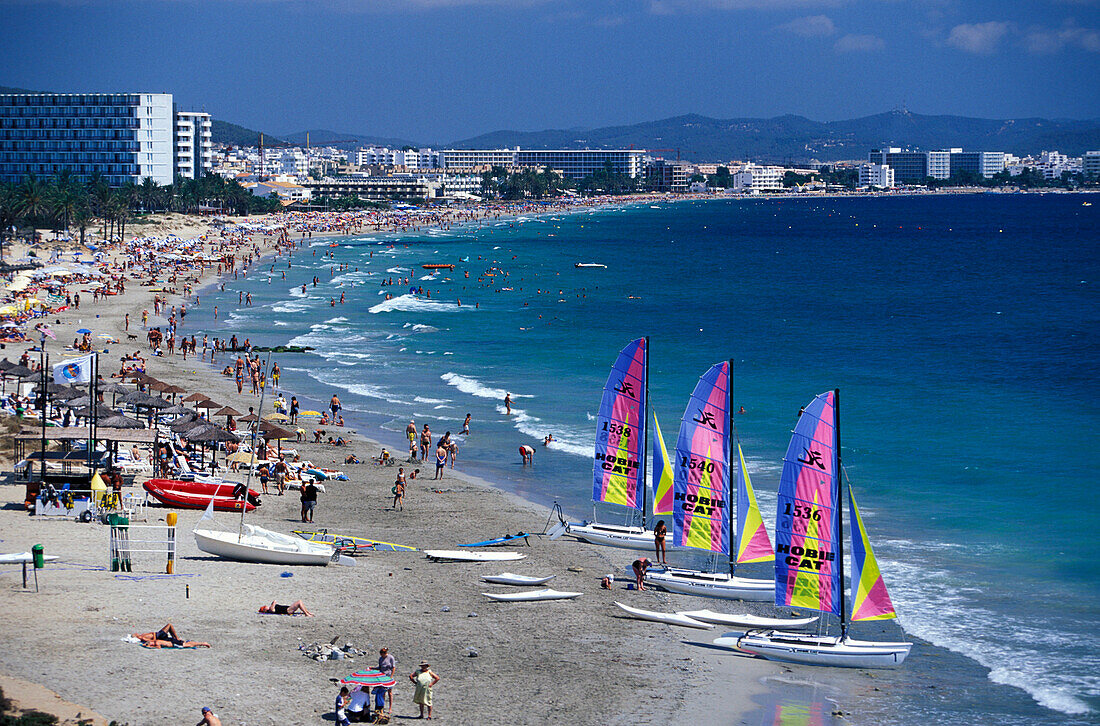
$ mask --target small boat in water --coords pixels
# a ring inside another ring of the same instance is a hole
[[[431,264],[422,264],[422,269],[432,270],[447,269],[452,270],[456,267],[454,264],[433,263]]]
[[[606,269],[607,266],[605,264],[597,263],[588,263],[576,262],[574,266],[577,268],[597,268]]]

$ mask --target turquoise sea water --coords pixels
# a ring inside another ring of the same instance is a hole
[[[825,389],[841,388],[844,459],[904,629],[939,648],[917,647],[901,678],[908,687],[893,705],[899,723],[971,720],[1002,723],[1095,723],[1100,701],[1100,568],[1094,553],[1099,509],[1087,471],[1099,452],[1096,385],[1100,212],[1081,195],[968,195],[854,199],[707,201],[653,204],[523,219],[391,242],[379,234],[321,242],[250,273],[221,292],[207,291],[188,319],[186,333],[249,337],[254,344],[310,345],[314,353],[278,356],[284,389],[314,408],[339,393],[351,425],[402,450],[401,433],[411,417],[438,434],[459,432],[464,414],[472,413],[472,436],[460,443],[459,466],[537,502],[559,501],[574,515],[590,514],[593,419],[604,380],[618,350],[636,336],[651,336],[650,397],[671,447],[687,397],[700,374],[719,359],[734,359],[734,404],[747,410],[736,422],[766,522],[771,529],[781,460],[797,410]],[[381,280],[410,276],[432,296],[408,296],[408,286],[380,287]],[[523,469],[516,449],[524,443],[537,446],[535,466]],[[958,696],[931,700],[917,691],[937,684]],[[435,262],[457,263],[456,270],[431,275],[419,266]],[[238,308],[238,290],[252,291],[254,307]],[[607,269],[574,269],[577,261],[606,263]],[[512,393],[514,416],[504,416],[504,393]],[[541,447],[547,432],[558,442]]]

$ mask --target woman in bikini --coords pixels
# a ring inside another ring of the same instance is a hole
[[[134,638],[138,639],[144,647],[159,648],[169,647],[186,648],[211,647],[209,643],[196,641],[185,641],[179,638],[173,625],[168,623],[158,631],[140,634],[131,634]]]
[[[273,601],[268,605],[261,606],[258,613],[266,614],[293,615],[300,613],[303,615],[312,617],[314,614],[308,611],[300,599],[289,605],[280,605]]]

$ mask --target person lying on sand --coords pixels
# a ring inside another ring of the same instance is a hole
[[[185,641],[179,638],[173,625],[168,623],[158,631],[140,634],[132,634],[132,636],[140,641],[143,646],[151,648],[162,648],[166,647],[185,648],[211,647],[210,643],[195,641]]]
[[[306,608],[300,599],[289,605],[280,605],[273,601],[268,605],[261,606],[258,613],[267,614],[294,615],[298,613],[311,617],[315,615]]]

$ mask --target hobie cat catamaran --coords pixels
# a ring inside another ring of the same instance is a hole
[[[819,395],[801,413],[785,456],[778,499],[776,532],[775,605],[831,613],[841,619],[841,633],[837,636],[800,634],[775,630],[751,631],[738,640],[737,648],[769,659],[817,665],[870,668],[898,667],[909,653],[913,643],[860,641],[848,638],[849,621],[894,619],[896,615],[870,545],[850,485],[848,489],[852,538],[852,600],[850,613],[845,604],[839,412],[839,389]]]
[[[596,522],[566,523],[566,532],[588,543],[648,551],[654,547],[654,532],[645,528],[647,496],[645,449],[648,400],[648,337],[635,340],[620,352],[607,380],[597,417],[597,431],[593,472],[593,501],[628,508],[633,516],[641,513],[641,525],[619,525]]]
[[[675,545],[729,556],[729,573],[701,571],[683,568],[654,569],[647,573],[645,582],[672,592],[721,598],[761,601],[772,600],[773,580],[743,578],[733,575],[736,563],[769,562],[775,557],[753,493],[741,448],[737,446],[738,469],[734,469],[730,383],[731,361],[713,365],[701,378],[692,394],[683,416],[675,452],[676,459],[673,482],[673,541]],[[737,515],[735,520],[730,511],[733,475],[736,470]]]

